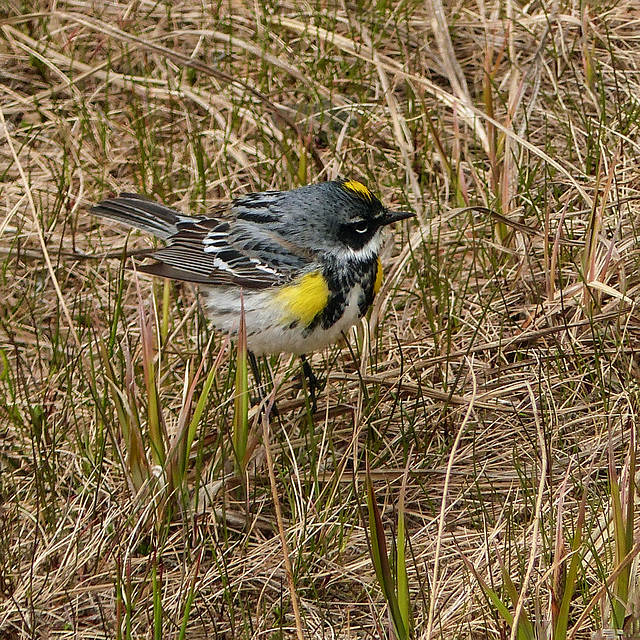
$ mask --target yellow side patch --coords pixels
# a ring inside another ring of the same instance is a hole
[[[298,322],[304,325],[310,324],[317,314],[324,310],[328,302],[329,296],[329,288],[322,274],[317,272],[304,275],[294,283],[283,288],[276,296],[276,302],[282,305],[284,319],[289,322]]]
[[[343,188],[351,191],[357,194],[367,200],[372,200],[372,194],[370,190],[364,185],[358,181],[354,180],[348,180],[343,183]]]
[[[377,265],[377,269],[376,278],[374,284],[374,295],[377,295],[382,285],[383,279],[383,271],[382,264],[380,258],[378,258]]]

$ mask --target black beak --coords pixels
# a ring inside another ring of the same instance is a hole
[[[414,217],[417,215],[413,212],[407,211],[391,211],[387,210],[385,212],[380,220],[380,226],[385,226],[403,220]]]

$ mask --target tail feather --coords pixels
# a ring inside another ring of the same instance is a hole
[[[94,206],[90,211],[94,215],[109,218],[152,234],[162,239],[166,239],[178,232],[178,223],[185,218],[175,210],[137,194],[129,193],[121,193],[119,197],[105,200]]]

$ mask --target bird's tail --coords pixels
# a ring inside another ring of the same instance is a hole
[[[175,210],[140,195],[131,193],[122,193],[118,197],[102,201],[93,207],[90,211],[94,215],[112,219],[152,234],[162,239],[166,239],[177,233],[178,229],[177,225],[184,217]]]

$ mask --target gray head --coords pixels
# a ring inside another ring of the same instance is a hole
[[[382,227],[413,216],[411,212],[390,212],[367,187],[355,180],[337,180],[305,186],[288,192],[269,192],[254,194],[235,200],[233,209],[237,219],[249,222],[266,223],[263,229],[267,227],[292,244],[311,252],[324,252],[339,253],[344,251],[358,255],[376,254],[380,245]]]

